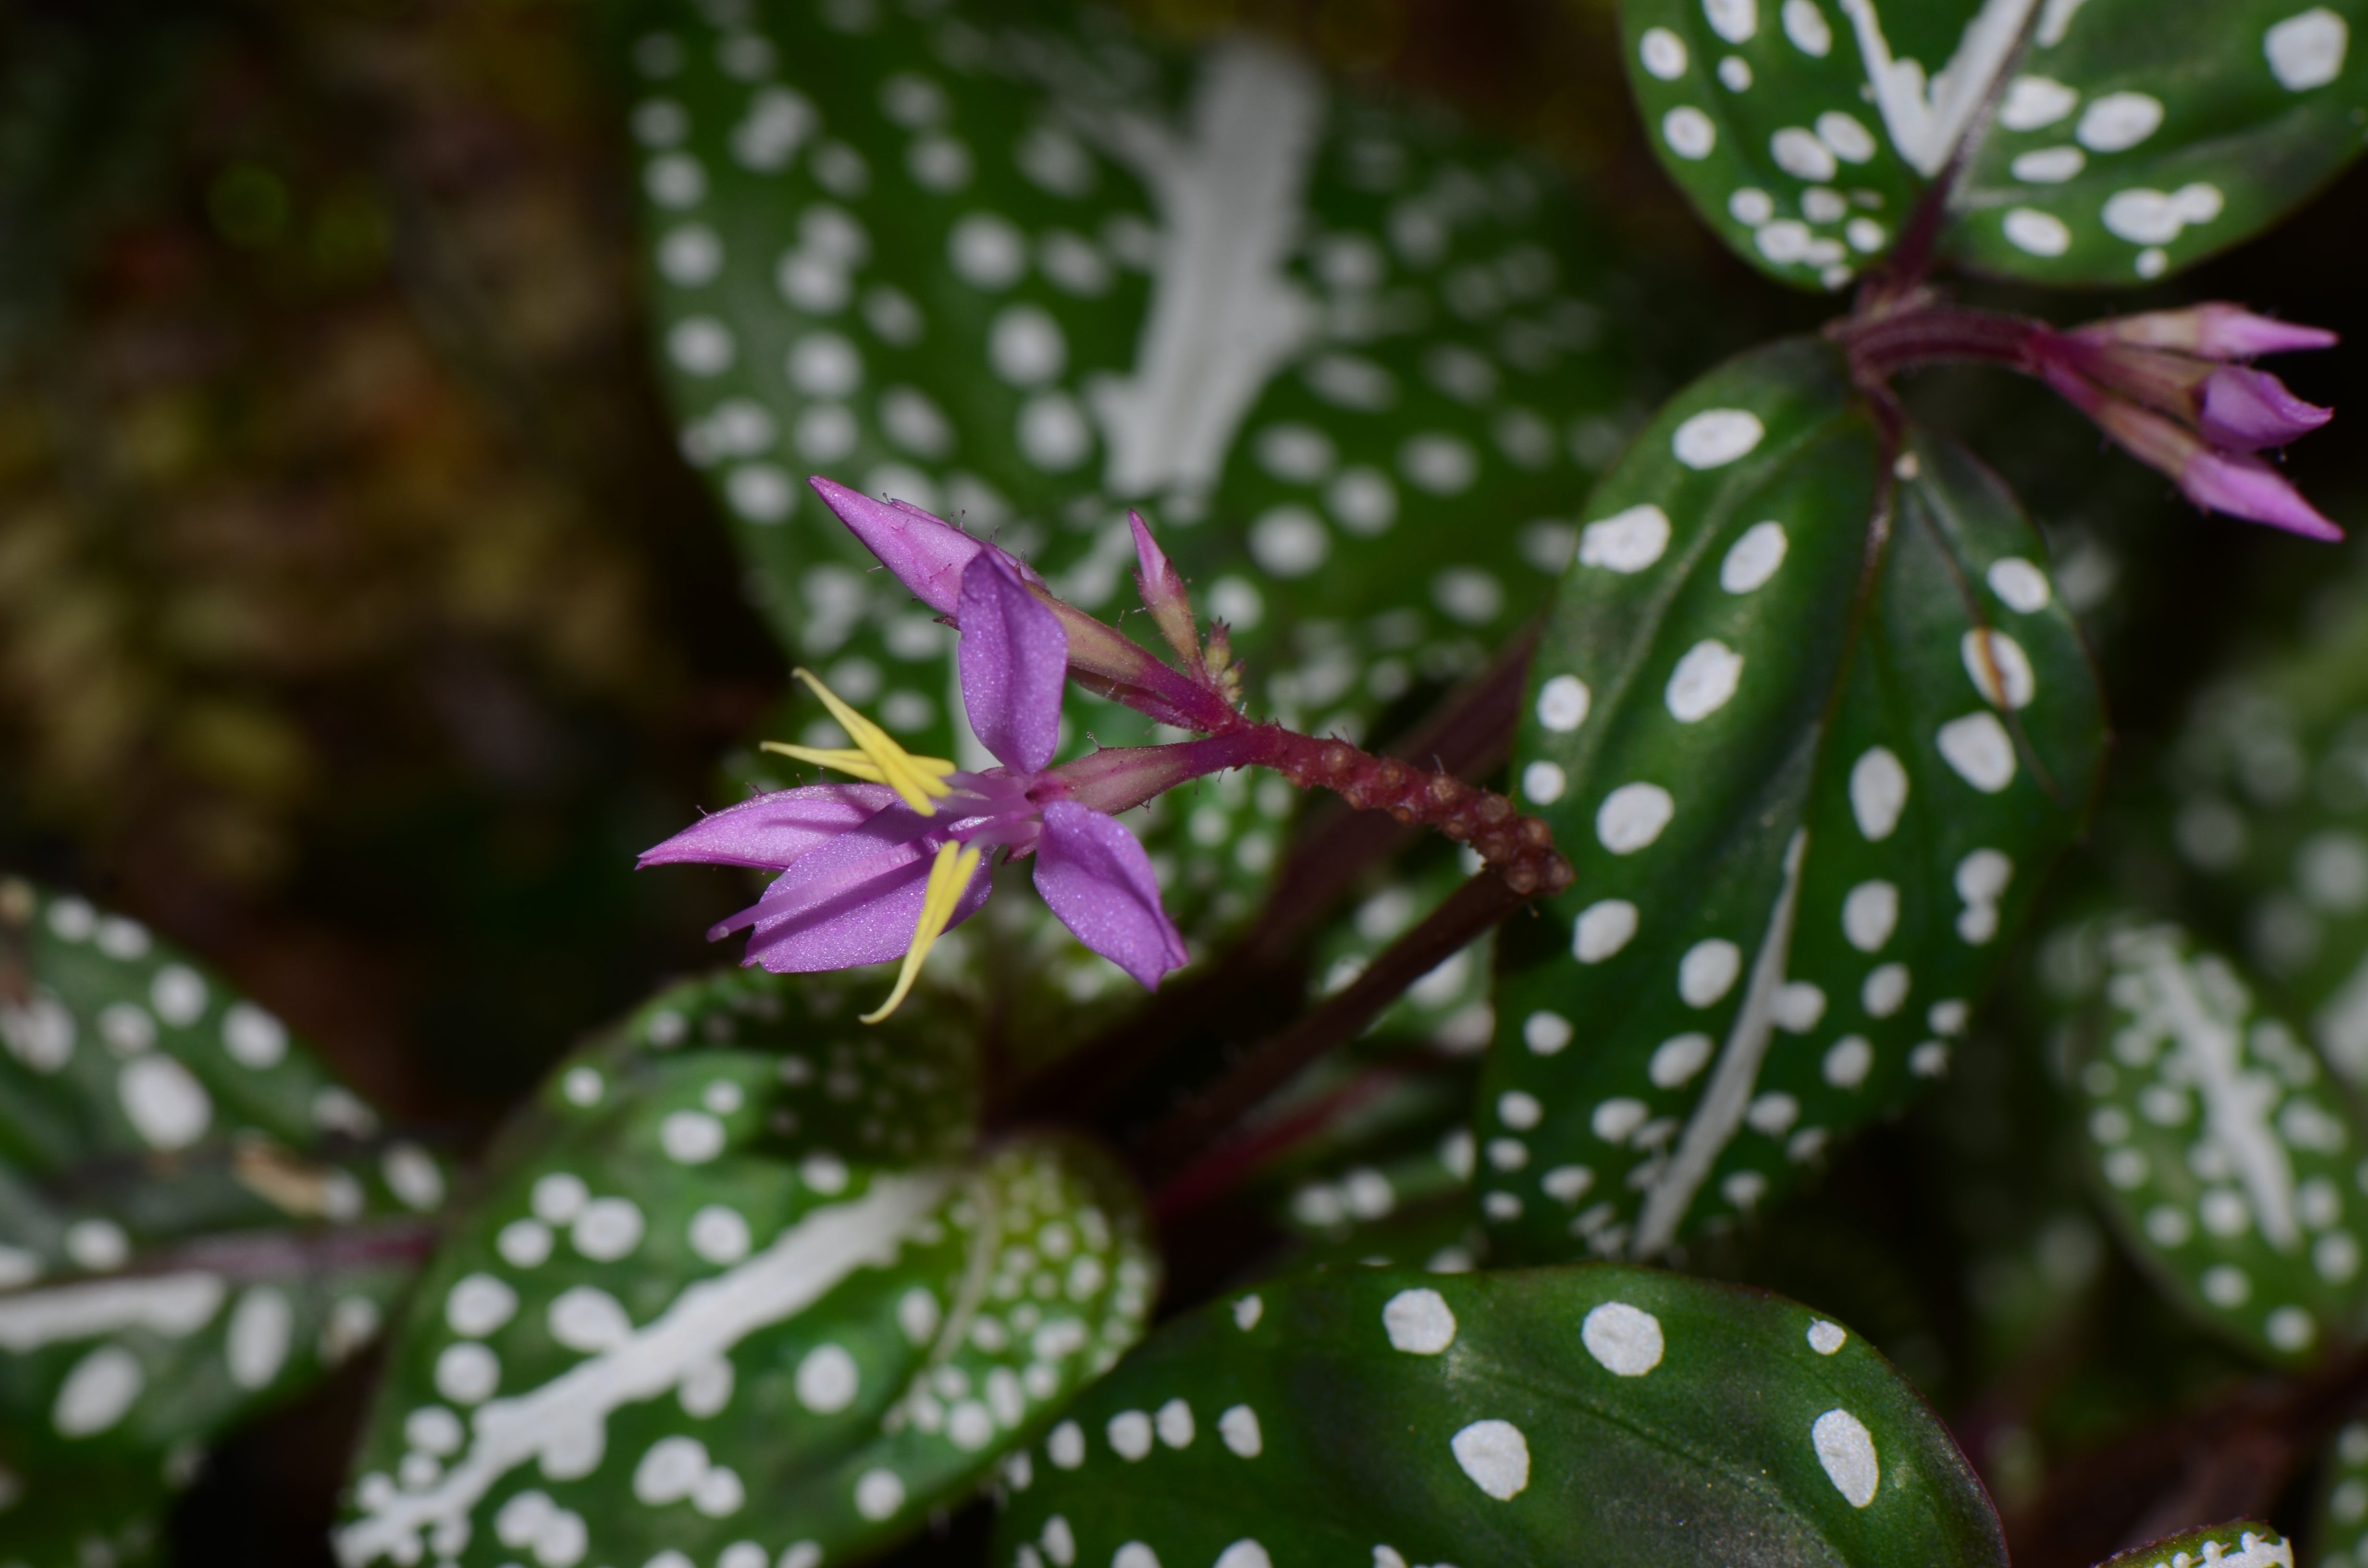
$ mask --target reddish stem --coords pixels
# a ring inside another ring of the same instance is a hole
[[[1205,1093],[1192,1099],[1158,1124],[1138,1145],[1134,1163],[1149,1180],[1158,1181],[1186,1168],[1249,1111],[1327,1051],[1355,1038],[1414,982],[1502,921],[1526,900],[1499,876],[1486,873],[1470,879],[1428,918],[1385,949],[1352,983],[1303,1016],[1281,1034],[1254,1049]]]

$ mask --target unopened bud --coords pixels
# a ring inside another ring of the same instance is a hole
[[[2226,366],[2214,369],[2203,389],[2198,424],[2204,436],[2219,446],[2244,452],[2283,446],[2326,425],[2333,412],[2296,397],[2273,374],[2248,368]]]
[[[2206,452],[2196,457],[2178,477],[2181,490],[2200,506],[2279,528],[2311,539],[2332,542],[2344,539],[2342,528],[2317,512],[2285,479],[2260,459],[2241,454]]]
[[[1041,575],[1017,557],[906,502],[874,499],[820,475],[809,481],[827,506],[913,595],[939,614],[952,615],[959,601],[962,572],[980,552],[991,550],[1009,562],[1027,582],[1042,584]]]
[[[1129,518],[1138,555],[1137,583],[1141,597],[1167,642],[1181,659],[1188,672],[1200,680],[1203,672],[1196,622],[1186,585],[1156,541],[1140,512],[1130,510]]]
[[[2105,320],[2080,329],[2078,335],[2095,342],[2116,342],[2189,354],[2215,360],[2243,359],[2264,354],[2332,347],[2340,340],[2335,333],[2319,328],[2282,322],[2222,301],[2176,310],[2149,312]]]

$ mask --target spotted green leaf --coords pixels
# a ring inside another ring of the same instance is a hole
[[[2342,1426],[2328,1448],[2319,1490],[2314,1541],[2316,1568],[2355,1568],[2368,1560],[2368,1419],[2356,1419]]]
[[[2200,916],[2224,919],[2228,929],[2213,933],[2238,950],[2278,1011],[2302,1023],[2331,1067],[2355,1085],[2368,1084],[2368,602],[2356,577],[2338,583],[2309,619],[2307,637],[2213,682],[2195,701],[2161,772],[2171,803],[2163,837],[2188,881],[2188,904]]]
[[[1237,38],[1191,51],[1142,39],[1111,13],[1064,4],[639,6],[628,52],[660,356],[688,457],[712,478],[764,609],[789,645],[909,745],[974,764],[985,757],[960,722],[946,631],[882,574],[803,484],[813,472],[941,511],[1030,557],[1067,599],[1109,616],[1133,603],[1126,506],[1144,506],[1204,611],[1232,623],[1258,710],[1312,730],[1360,734],[1396,699],[1473,668],[1548,595],[1588,477],[1615,451],[1645,369],[1611,304],[1634,285],[1612,274],[1591,210],[1540,160],[1425,116],[1366,102],[1273,46]],[[1208,790],[1150,829],[1178,898],[1243,911],[1274,863],[1279,836],[1266,797],[1247,787]],[[1144,736],[1139,716],[1073,691],[1064,754]],[[792,710],[786,738],[838,743],[811,701]]]
[[[1935,181],[1953,177],[1941,245],[1979,268],[2056,283],[2102,283],[2158,277],[2261,231],[2361,151],[2368,73],[2350,38],[2368,12],[2360,0],[1628,0],[1623,6],[1631,76],[1661,161],[1734,249],[1773,276],[1800,285],[1839,288],[1886,255]]]
[[[2260,1009],[2237,969],[2172,926],[2106,923],[2066,937],[2094,948],[2083,969],[2094,983],[2070,1065],[2100,1192],[2135,1252],[2192,1314],[2259,1353],[2283,1362],[2309,1362],[2351,1338],[2363,1292],[2362,1233],[2368,1229],[2368,1199],[2354,1183],[2364,1144],[2355,1114],[2309,1047],[2281,1021]]]
[[[976,1066],[966,1027],[912,1004],[882,1028],[857,1024],[857,993],[828,977],[786,981],[755,971],[677,986],[561,1065],[498,1153],[484,1194],[423,1280],[370,1428],[337,1545],[344,1562],[575,1564],[694,1561],[734,1568],[837,1562],[909,1533],[936,1507],[960,1500],[1003,1449],[1028,1437],[1141,1333],[1156,1279],[1136,1199],[1122,1176],[1089,1148],[1053,1136],[975,1149]]]
[[[239,1421],[302,1390],[370,1339],[425,1252],[424,1217],[441,1204],[447,1176],[436,1158],[412,1143],[380,1142],[375,1113],[337,1082],[282,1023],[136,922],[15,880],[0,881],[0,1539],[27,1568],[85,1563],[95,1550],[129,1560],[147,1551],[165,1496],[193,1476],[209,1443]]]
[[[1506,927],[1494,1044],[1478,1109],[1483,1210],[1516,1256],[1662,1255],[1692,1226],[1746,1216],[1855,1128],[1937,1078],[2044,869],[2080,824],[2101,746],[2098,696],[2074,628],[2049,584],[2042,541],[2004,488],[1956,446],[1911,431],[1896,460],[1827,345],[1796,340],[1730,362],[1675,399],[1601,488],[1537,655],[1514,762],[1521,792],[1552,826],[1577,877],[1539,921]]]
[[[996,1567],[1201,1565],[1454,1562],[1463,1568],[1761,1561],[1961,1565],[2005,1563],[1997,1521],[1975,1475],[1908,1384],[1866,1343],[1804,1308],[1769,1295],[1633,1267],[1599,1266],[1443,1277],[1366,1268],[1303,1275],[1220,1301],[1168,1325],[1077,1403],[1044,1439],[1008,1466]]]
[[[2269,1525],[2252,1520],[2238,1520],[2204,1528],[2186,1531],[2119,1552],[2099,1564],[2097,1568],[2190,1568],[2208,1564],[2217,1568],[2294,1568],[2294,1557],[2292,1544]]]
[[[2001,9],[2018,13],[2006,26],[2008,45],[2029,0],[1992,0],[1977,8],[1976,0],[1890,0],[1880,7],[1865,0],[1626,0],[1622,12],[1631,77],[1653,143],[1665,166],[1730,246],[1770,275],[1800,286],[1839,289],[1890,251],[1928,182],[1940,172],[1971,119],[1965,85],[1975,90],[1998,70]],[[1952,72],[1938,90],[1918,61]]]
[[[2354,47],[2368,13],[2361,0],[2084,0],[2045,7],[2031,47],[2006,85],[1994,119],[1956,189],[1946,244],[1962,261],[1985,270],[2052,283],[2110,284],[2164,277],[2264,231],[2368,146],[2368,49]]]

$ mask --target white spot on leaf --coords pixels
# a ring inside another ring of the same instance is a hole
[[[1880,1478],[1880,1468],[1872,1436],[1865,1425],[1848,1411],[1837,1408],[1819,1416],[1812,1426],[1812,1441],[1821,1464],[1838,1491],[1856,1508],[1865,1508],[1874,1500]]]
[[[1508,1500],[1527,1488],[1531,1460],[1525,1435],[1509,1422],[1490,1419],[1475,1422],[1458,1431],[1451,1441],[1452,1451],[1467,1476],[1487,1494],[1500,1501]]]
[[[1603,961],[1620,952],[1634,936],[1641,919],[1637,907],[1627,900],[1602,900],[1585,910],[1575,924],[1573,954],[1581,963],[1591,964]]]
[[[1698,471],[1715,469],[1737,460],[1756,449],[1765,435],[1763,423],[1748,410],[1716,409],[1694,415],[1679,426],[1672,438],[1672,450],[1681,463]]]
[[[1383,1324],[1393,1348],[1410,1354],[1429,1356],[1441,1353],[1454,1341],[1457,1326],[1453,1313],[1440,1292],[1428,1289],[1413,1289],[1395,1293],[1383,1307]]]
[[[1654,1314],[1623,1302],[1606,1302],[1591,1309],[1582,1322],[1582,1341],[1591,1357],[1612,1374],[1624,1378],[1643,1377],[1660,1364],[1665,1349],[1662,1327]]]

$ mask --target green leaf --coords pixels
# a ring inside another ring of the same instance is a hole
[[[1964,262],[1987,271],[2056,284],[2121,284],[2167,276],[2265,231],[2358,155],[2368,138],[2368,49],[2358,36],[2368,18],[2363,0],[2084,0],[2056,27],[2044,20],[1958,189],[1945,245]]]
[[[1650,138],[1665,166],[1731,248],[1765,272],[1797,286],[1839,289],[1891,250],[1928,181],[1943,167],[1969,119],[1961,85],[1979,85],[1998,69],[1996,11],[2021,8],[2021,0],[1930,0],[1846,8],[1827,0],[1628,0],[1622,7],[1631,77]],[[1950,62],[1952,87],[1938,95],[1895,65],[1889,97],[1874,91],[1868,45],[1876,43],[1900,62]]]
[[[1205,613],[1231,622],[1257,710],[1303,728],[1360,736],[1400,698],[1469,672],[1548,597],[1586,482],[1616,450],[1649,370],[1623,318],[1636,286],[1609,268],[1603,223],[1543,161],[1421,115],[1341,93],[1297,59],[1242,38],[1190,51],[1148,41],[1109,13],[1068,6],[780,6],[721,29],[689,4],[643,4],[629,50],[659,352],[688,456],[705,470],[729,514],[759,605],[796,653],[911,747],[975,764],[985,757],[961,722],[945,630],[885,575],[804,487],[813,472],[937,509],[1027,555],[1071,601],[1110,617],[1133,603],[1126,507],[1144,506]],[[1247,912],[1272,869],[1293,797],[1239,781],[1206,788],[1144,825],[1190,930],[1196,904],[1224,920]],[[1064,753],[1148,738],[1138,715],[1073,691]],[[785,714],[785,738],[840,744],[809,701]],[[749,780],[786,784],[790,773],[759,765]]]
[[[1074,1141],[1037,1135],[973,1153],[977,1073],[967,1026],[910,1004],[882,1028],[856,1024],[857,991],[837,980],[741,971],[676,987],[562,1065],[505,1142],[484,1196],[423,1281],[373,1419],[338,1547],[348,1564],[433,1559],[473,1565],[670,1562],[668,1550],[726,1567],[839,1561],[907,1534],[934,1508],[961,1500],[1005,1447],[1025,1439],[1142,1332],[1156,1278],[1133,1187],[1105,1158]]]
[[[2358,581],[2346,579],[2315,605],[2304,637],[2214,680],[2194,702],[2161,769],[2170,805],[2145,846],[2184,875],[2183,903],[2197,919],[2221,922],[2212,934],[2240,951],[2276,1010],[2303,1023],[2329,1064],[2356,1087],[2368,1084],[2368,841],[2358,820],[2368,801],[2368,606]]]
[[[1739,1218],[1798,1178],[1841,1134],[1899,1104],[1940,1073],[2045,869],[2081,822],[2101,750],[2098,696],[2074,628],[2051,588],[2042,542],[2006,490],[1955,446],[1915,431],[1890,469],[1882,431],[1827,345],[1794,341],[1730,362],[1674,400],[1593,499],[1577,560],[1540,645],[1514,760],[1520,788],[1577,872],[1543,921],[1510,926],[1478,1125],[1484,1211],[1516,1256],[1664,1253],[1692,1226]]]
[[[12,1558],[38,1568],[84,1562],[86,1542],[134,1555],[154,1538],[150,1512],[193,1475],[208,1444],[237,1422],[302,1390],[368,1341],[414,1272],[448,1179],[440,1161],[413,1143],[376,1143],[377,1119],[280,1022],[134,921],[8,879],[0,882],[0,1520]]]
[[[2326,1568],[2349,1568],[2368,1559],[2362,1554],[2368,1542],[2368,1420],[2354,1419],[2339,1430],[2326,1453],[2316,1513],[2316,1528],[2310,1533],[2317,1549],[2314,1562]]]
[[[1623,8],[1631,74],[1650,136],[1667,168],[1732,248],[1774,278],[1838,290],[1888,253],[1930,186],[1962,157],[1941,244],[1986,270],[2057,283],[2109,283],[2159,277],[2264,230],[2361,151],[2368,59],[2350,46],[2368,10],[2360,0],[1629,0]]]
[[[2172,926],[2104,923],[2066,937],[2091,949],[2081,968],[2096,981],[2070,1066],[2104,1203],[2135,1254],[2192,1315],[2265,1358],[2306,1364],[2356,1335],[2352,1324],[2368,1282],[2362,1270],[2368,1207],[2351,1184],[2363,1144],[2354,1113],[2306,1043],[2259,1006],[2237,969]]]
[[[2268,1525],[2255,1520],[2238,1520],[2166,1537],[2113,1555],[2097,1568],[2179,1568],[2189,1563],[2211,1563],[2225,1568],[2294,1568],[2292,1544]]]
[[[1773,1560],[1848,1563],[2004,1564],[2004,1544],[1982,1488],[1930,1410],[1874,1350],[1839,1326],[1780,1298],[1643,1269],[1601,1266],[1446,1277],[1359,1268],[1297,1277],[1225,1299],[1170,1324],[1092,1391],[1007,1476],[996,1560],[1023,1568],[1333,1562],[1381,1565],[1449,1561],[1467,1568],[1551,1562],[1595,1565]]]

